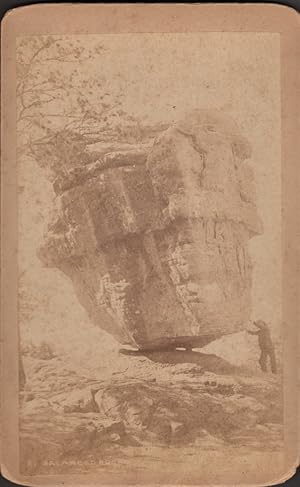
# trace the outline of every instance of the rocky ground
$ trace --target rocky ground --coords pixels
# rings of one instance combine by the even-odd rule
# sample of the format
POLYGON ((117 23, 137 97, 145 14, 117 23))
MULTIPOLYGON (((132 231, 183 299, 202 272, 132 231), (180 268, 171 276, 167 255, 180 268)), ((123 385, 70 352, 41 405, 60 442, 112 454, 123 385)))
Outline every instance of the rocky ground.
POLYGON ((120 468, 130 462, 130 457, 140 455, 145 463, 150 465, 155 461, 150 451, 157 449, 164 454, 181 448, 182 455, 194 450, 219 452, 225 449, 242 450, 249 452, 278 450, 282 438, 281 375, 261 374, 257 365, 257 355, 246 347, 247 343, 255 347, 254 342, 245 338, 245 334, 241 333, 212 344, 204 349, 191 351, 180 350, 142 354, 131 350, 117 349, 111 355, 110 372, 106 368, 88 371, 86 364, 75 364, 66 356, 50 352, 46 347, 25 353, 23 361, 26 378, 26 385, 20 396, 21 418, 21 449, 22 467, 25 473, 73 472, 94 469, 96 465, 103 464, 113 457, 115 468, 120 468), (237 346, 243 353, 233 354, 237 346))

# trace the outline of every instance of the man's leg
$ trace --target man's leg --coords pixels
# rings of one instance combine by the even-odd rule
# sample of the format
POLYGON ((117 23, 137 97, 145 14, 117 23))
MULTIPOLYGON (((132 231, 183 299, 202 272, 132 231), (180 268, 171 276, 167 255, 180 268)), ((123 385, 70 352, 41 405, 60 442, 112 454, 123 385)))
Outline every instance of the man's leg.
POLYGON ((269 354, 270 358, 271 368, 272 373, 275 374, 277 373, 277 369, 276 358, 274 350, 272 350, 269 354))
POLYGON ((262 371, 265 372, 267 372, 267 353, 263 351, 262 351, 259 359, 259 363, 262 371))

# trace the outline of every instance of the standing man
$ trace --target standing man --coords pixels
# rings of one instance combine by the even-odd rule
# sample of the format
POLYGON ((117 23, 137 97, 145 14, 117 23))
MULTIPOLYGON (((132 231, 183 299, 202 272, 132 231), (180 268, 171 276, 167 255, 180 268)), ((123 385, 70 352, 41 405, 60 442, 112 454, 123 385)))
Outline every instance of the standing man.
POLYGON ((257 331, 248 331, 249 334, 258 336, 258 342, 261 352, 259 360, 260 367, 263 372, 267 372, 267 362, 268 356, 270 359, 271 370, 273 374, 277 374, 277 369, 275 353, 274 347, 268 325, 262 320, 252 322, 258 329, 257 331))

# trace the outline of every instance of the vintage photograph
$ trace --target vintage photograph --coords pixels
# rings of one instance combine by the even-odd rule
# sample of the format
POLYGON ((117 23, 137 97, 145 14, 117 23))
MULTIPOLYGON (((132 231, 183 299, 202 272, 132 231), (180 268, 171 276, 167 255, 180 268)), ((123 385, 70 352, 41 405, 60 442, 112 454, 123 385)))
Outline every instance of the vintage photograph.
POLYGON ((226 459, 253 462, 263 453, 283 452, 282 321, 282 296, 280 35, 275 33, 234 32, 143 33, 18 36, 16 46, 17 83, 18 253, 19 400, 20 470, 23 475, 94 474, 121 483, 132 473, 137 482, 162 482, 166 475, 174 483, 189 483, 189 474, 199 468, 207 472, 220 457, 226 470, 226 459))

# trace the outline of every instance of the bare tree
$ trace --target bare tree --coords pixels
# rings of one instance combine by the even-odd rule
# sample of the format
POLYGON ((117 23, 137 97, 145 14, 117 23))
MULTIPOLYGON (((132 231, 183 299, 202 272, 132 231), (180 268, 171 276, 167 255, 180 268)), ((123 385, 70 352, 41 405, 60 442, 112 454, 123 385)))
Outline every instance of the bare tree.
POLYGON ((77 37, 67 36, 31 36, 21 38, 17 48, 17 116, 18 152, 21 156, 25 154, 31 156, 43 167, 54 169, 55 174, 62 174, 71 167, 86 164, 98 158, 97 153, 92 154, 86 151, 87 144, 100 141, 113 142, 139 143, 152 136, 150 128, 125 111, 122 106, 123 94, 120 87, 119 93, 112 94, 107 87, 109 82, 102 75, 84 72, 88 63, 98 63, 101 67, 101 59, 106 49, 99 43, 95 43, 90 48, 77 37))
POLYGON ((97 123, 104 131, 109 128, 111 118, 118 115, 120 110, 122 95, 118 94, 113 97, 106 89, 106 84, 103 78, 89 75, 85 76, 83 66, 86 61, 93 59, 97 62, 105 49, 98 43, 92 48, 85 47, 78 38, 50 36, 23 37, 17 48, 17 127, 20 145, 18 145, 19 153, 25 153, 39 157, 39 162, 47 166, 47 153, 51 158, 59 156, 60 160, 65 162, 83 149, 85 142, 85 128, 97 123))

